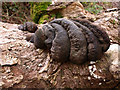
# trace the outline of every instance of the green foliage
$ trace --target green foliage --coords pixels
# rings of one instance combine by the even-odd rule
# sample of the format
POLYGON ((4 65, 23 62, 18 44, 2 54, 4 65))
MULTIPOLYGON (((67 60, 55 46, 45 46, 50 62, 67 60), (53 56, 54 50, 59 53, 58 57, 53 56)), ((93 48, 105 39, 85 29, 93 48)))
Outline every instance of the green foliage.
POLYGON ((55 17, 58 18, 62 18, 64 16, 60 15, 62 14, 58 12, 58 14, 57 12, 55 17))
POLYGON ((41 16, 38 22, 40 24, 44 22, 44 21, 49 19, 49 15, 45 15, 41 16))
MULTIPOLYGON (((30 3, 31 5, 31 12, 32 20, 36 23, 40 23, 40 21, 41 20, 43 20, 43 18, 47 19, 45 17, 47 16, 43 17, 45 16, 42 16, 47 14, 46 8, 47 10, 47 7, 52 3, 50 2, 40 2, 38 3, 30 3), (39 19, 40 19, 40 20, 39 20, 39 19)), ((42 22, 44 21, 41 21, 42 22)))
POLYGON ((52 14, 49 16, 52 18, 63 18, 62 14, 59 12, 57 12, 52 14))
POLYGON ((47 11, 48 6, 52 3, 50 2, 41 2, 39 3, 30 3, 31 5, 31 12, 32 20, 36 23, 41 24, 45 22, 43 21, 48 21, 52 19, 53 18, 60 18, 64 17, 60 14, 62 13, 57 12, 55 13, 51 13, 47 11))
POLYGON ((51 16, 53 19, 56 15, 55 14, 51 14, 51 16))
POLYGON ((93 14, 97 14, 100 13, 101 10, 103 10, 103 7, 99 5, 95 2, 90 2, 92 3, 88 2, 90 3, 86 2, 82 2, 82 3, 85 8, 85 10, 86 10, 93 14))

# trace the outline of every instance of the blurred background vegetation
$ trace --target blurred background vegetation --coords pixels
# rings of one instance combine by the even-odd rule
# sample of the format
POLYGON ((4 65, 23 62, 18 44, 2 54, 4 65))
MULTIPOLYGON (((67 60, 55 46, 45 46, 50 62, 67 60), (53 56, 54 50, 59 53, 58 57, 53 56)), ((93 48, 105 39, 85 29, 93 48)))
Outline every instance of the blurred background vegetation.
MULTIPOLYGON (((62 16, 59 12, 56 14, 52 14, 47 11, 47 7, 52 3, 50 2, 3 2, 2 5, 2 16, 1 14, 2 20, 3 22, 14 23, 19 24, 23 23, 27 21, 32 21, 38 24, 41 24, 46 22, 52 19, 57 18, 61 18, 62 16)), ((86 10, 91 13, 94 14, 98 14, 107 9, 108 8, 113 8, 115 6, 113 2, 81 2, 83 5, 85 9, 86 10)))

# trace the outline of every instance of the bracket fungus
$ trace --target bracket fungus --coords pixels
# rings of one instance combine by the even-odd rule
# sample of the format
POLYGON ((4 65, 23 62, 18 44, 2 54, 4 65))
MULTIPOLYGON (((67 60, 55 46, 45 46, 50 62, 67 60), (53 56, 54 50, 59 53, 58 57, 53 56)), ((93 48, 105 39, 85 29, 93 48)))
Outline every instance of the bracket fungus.
MULTIPOLYGON (((74 19, 70 20, 62 18, 58 18, 60 19, 55 19, 48 23, 44 25, 42 26, 44 27, 39 28, 32 37, 32 42, 34 43, 35 47, 42 49, 49 49, 51 54, 51 58, 56 61, 63 62, 68 61, 68 60, 72 62, 73 63, 77 64, 81 64, 87 61, 87 60, 92 61, 94 61, 100 59, 104 52, 109 48, 110 44, 110 40, 106 32, 99 26, 95 25, 88 21, 83 19, 74 19)), ((23 24, 22 27, 26 26, 28 24, 23 24)), ((31 31, 31 28, 30 30, 27 31, 31 31)), ((33 24, 31 23, 30 23, 31 25, 33 24)), ((30 28, 30 25, 29 26, 30 28)))

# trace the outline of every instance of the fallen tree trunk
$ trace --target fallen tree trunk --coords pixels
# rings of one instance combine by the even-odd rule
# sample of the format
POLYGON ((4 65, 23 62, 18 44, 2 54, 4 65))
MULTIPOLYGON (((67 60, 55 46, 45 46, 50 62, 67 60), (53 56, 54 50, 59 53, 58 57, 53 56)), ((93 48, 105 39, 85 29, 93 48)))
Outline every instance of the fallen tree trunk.
POLYGON ((118 55, 120 56, 119 53, 118 46, 120 50, 120 46, 116 44, 111 45, 109 49, 100 60, 98 60, 95 62, 91 61, 84 64, 80 65, 73 64, 69 62, 64 63, 60 63, 53 61, 52 60, 47 50, 35 49, 34 44, 30 43, 25 40, 25 37, 28 32, 25 31, 23 32, 17 29, 17 25, 9 24, 0 22, 0 26, 1 30, 0 31, 1 36, 0 49, 0 61, 1 66, 0 73, 0 86, 3 88, 11 88, 9 87, 16 88, 66 88, 112 88, 119 87, 120 83, 120 63, 118 55))

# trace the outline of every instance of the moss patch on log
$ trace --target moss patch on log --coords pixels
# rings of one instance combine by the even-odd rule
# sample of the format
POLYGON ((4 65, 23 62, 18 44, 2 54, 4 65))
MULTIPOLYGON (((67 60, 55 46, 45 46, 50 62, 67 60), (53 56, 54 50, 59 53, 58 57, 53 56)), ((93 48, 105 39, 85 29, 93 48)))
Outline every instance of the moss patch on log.
POLYGON ((47 9, 50 4, 52 3, 50 2, 45 2, 35 3, 31 2, 30 5, 31 3, 31 9, 30 13, 31 11, 31 16, 33 21, 38 24, 42 24, 46 22, 48 22, 55 18, 62 18, 63 17, 61 13, 59 11, 55 12, 48 11, 47 9))
POLYGON ((37 23, 43 23, 43 18, 44 19, 48 19, 46 17, 46 14, 48 14, 47 10, 48 6, 52 3, 50 2, 41 2, 39 3, 30 3, 31 5, 31 16, 34 22, 37 23), (42 21, 40 21, 41 19, 42 21), (44 17, 44 15, 45 15, 45 16, 44 17))

